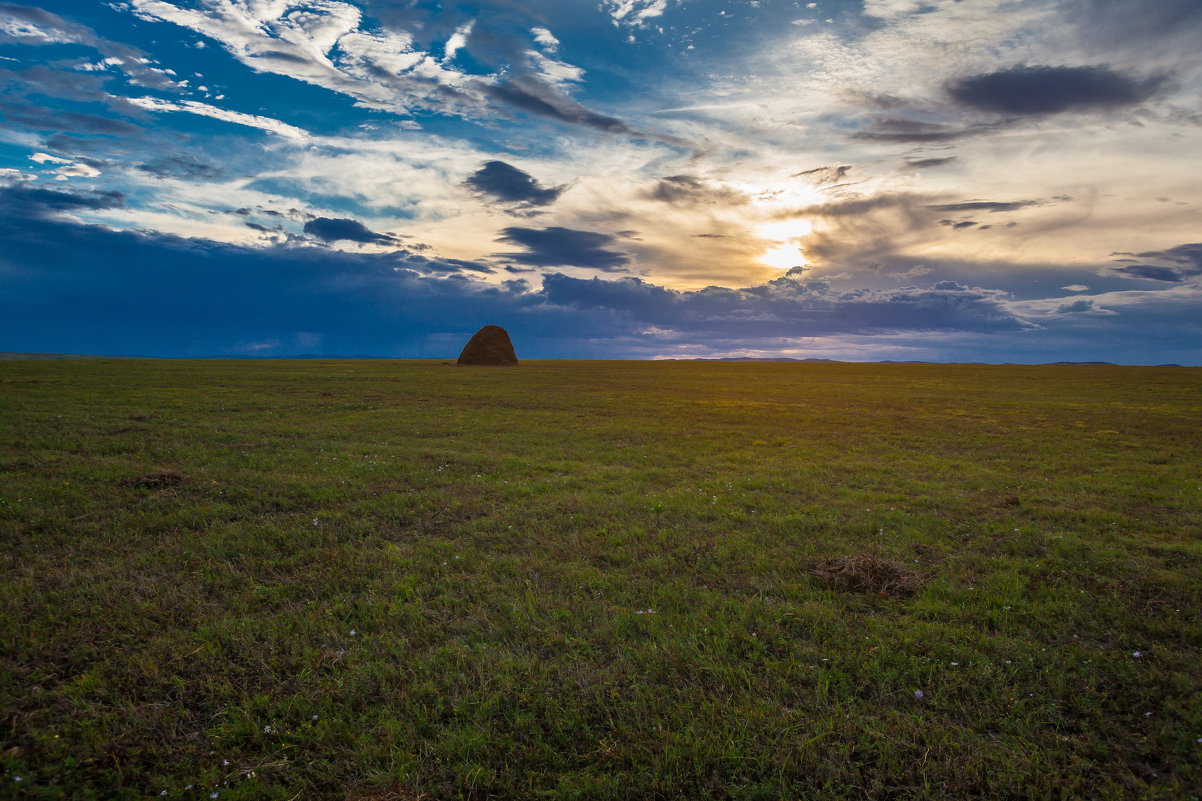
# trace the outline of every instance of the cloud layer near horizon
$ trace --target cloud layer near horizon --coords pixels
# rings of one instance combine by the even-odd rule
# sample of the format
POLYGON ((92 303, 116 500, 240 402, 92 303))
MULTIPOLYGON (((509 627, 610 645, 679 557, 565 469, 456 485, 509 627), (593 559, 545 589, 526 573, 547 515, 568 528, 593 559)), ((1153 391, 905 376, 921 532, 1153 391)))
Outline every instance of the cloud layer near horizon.
MULTIPOLYGON (((635 278, 579 278, 552 271, 541 276, 541 286, 519 279, 493 284, 476 278, 480 264, 430 258, 405 248, 370 253, 332 250, 321 242, 355 233, 335 227, 335 234, 261 248, 79 223, 64 215, 76 209, 121 206, 122 197, 15 186, 0 191, 0 234, 9 245, 0 261, 7 315, 0 325, 0 336, 19 347, 42 341, 56 351, 163 356, 279 356, 309 354, 449 357, 484 320, 506 325, 527 358, 599 357, 641 358, 784 353, 803 355, 786 343, 830 340, 813 353, 845 358, 861 356, 860 343, 886 334, 894 339, 892 357, 933 358, 927 344, 933 335, 948 336, 971 348, 999 338, 1058 330, 1059 337, 1081 336, 1068 317, 1115 314, 1087 296, 1053 309, 1015 303, 1006 293, 949 281, 884 290, 836 291, 801 267, 761 286, 677 291, 635 278)), ((1184 312, 1199 294, 1185 291, 1162 299, 1159 314, 1184 312)), ((1146 331, 1142 345, 1152 344, 1164 331, 1146 331)))

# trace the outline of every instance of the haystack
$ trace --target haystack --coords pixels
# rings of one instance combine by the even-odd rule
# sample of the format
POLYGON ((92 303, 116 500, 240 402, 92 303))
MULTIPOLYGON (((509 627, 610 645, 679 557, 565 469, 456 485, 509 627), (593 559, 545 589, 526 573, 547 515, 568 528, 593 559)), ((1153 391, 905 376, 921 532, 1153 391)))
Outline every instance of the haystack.
POLYGON ((472 336, 459 356, 457 363, 461 365, 479 365, 508 366, 517 365, 518 361, 511 341, 507 331, 499 326, 490 324, 483 327, 472 336))

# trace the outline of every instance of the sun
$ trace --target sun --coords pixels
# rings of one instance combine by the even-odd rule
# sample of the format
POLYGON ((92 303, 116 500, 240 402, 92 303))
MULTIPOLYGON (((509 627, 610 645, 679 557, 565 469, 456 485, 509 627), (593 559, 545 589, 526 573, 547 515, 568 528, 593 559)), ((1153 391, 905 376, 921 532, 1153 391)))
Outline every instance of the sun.
POLYGON ((784 270, 799 266, 803 266, 808 263, 800 246, 800 239, 813 232, 813 225, 807 220, 786 220, 762 224, 756 228, 756 232, 771 243, 759 257, 759 261, 771 267, 784 270))
POLYGON ((758 259, 763 263, 774 268, 785 270, 798 266, 802 266, 807 263, 799 245, 785 243, 773 246, 763 253, 758 259))

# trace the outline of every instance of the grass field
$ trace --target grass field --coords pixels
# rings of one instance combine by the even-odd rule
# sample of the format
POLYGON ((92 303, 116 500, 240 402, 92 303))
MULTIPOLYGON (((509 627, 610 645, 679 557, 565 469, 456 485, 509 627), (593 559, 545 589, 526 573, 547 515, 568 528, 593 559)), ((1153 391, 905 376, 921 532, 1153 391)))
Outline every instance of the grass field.
POLYGON ((1202 794, 1202 368, 586 362, 530 362, 516 369, 460 368, 435 361, 0 361, 0 798, 27 799, 540 799, 1190 799, 1202 794), (891 560, 922 583, 912 594, 852 591, 829 581, 828 559, 862 555, 891 560))

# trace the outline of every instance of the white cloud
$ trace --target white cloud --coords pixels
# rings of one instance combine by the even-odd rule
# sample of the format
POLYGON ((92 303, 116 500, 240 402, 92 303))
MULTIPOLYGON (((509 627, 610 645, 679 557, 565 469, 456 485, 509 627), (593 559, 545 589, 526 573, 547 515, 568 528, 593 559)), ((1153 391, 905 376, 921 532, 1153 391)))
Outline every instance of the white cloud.
POLYGON ((29 157, 30 160, 40 164, 50 163, 61 164, 67 164, 71 163, 69 159, 65 159, 40 152, 36 152, 29 157))
POLYGON ((444 49, 444 61, 449 61, 453 60, 458 51, 466 45, 474 24, 474 20, 459 26, 446 43, 444 49))
POLYGON ((56 180, 65 180, 71 177, 84 177, 91 178, 101 175, 101 171, 90 165, 79 163, 71 163, 54 170, 57 176, 56 180))
POLYGON ((28 182, 37 180, 38 176, 24 173, 16 169, 10 168, 0 168, 0 185, 10 185, 16 183, 28 182))
POLYGON ((309 135, 307 131, 272 118, 246 114, 217 107, 196 101, 188 100, 176 102, 150 97, 126 99, 133 105, 156 112, 183 111, 240 125, 256 128, 291 139, 306 139, 309 135))
POLYGON ((534 27, 530 31, 536 43, 553 52, 557 50, 560 44, 559 40, 547 28, 541 27, 534 27))
POLYGON ((625 25, 636 28, 645 26, 649 20, 663 15, 667 8, 667 0, 604 0, 601 6, 602 10, 610 16, 615 25, 625 25))
POLYGON ((41 44, 69 43, 75 40, 53 29, 42 28, 27 20, 20 19, 9 13, 0 12, 0 34, 19 39, 34 40, 41 44))
MULTIPOLYGON (((468 79, 487 82, 490 76, 468 76, 417 47, 412 36, 403 31, 362 29, 361 12, 355 6, 335 0, 315 0, 303 4, 287 0, 202 0, 198 9, 179 7, 163 0, 132 0, 136 12, 144 19, 171 22, 218 41, 244 65, 261 72, 283 75, 353 97, 361 106, 403 114, 419 107, 446 110, 451 102, 439 87, 463 85, 468 79)), ((444 47, 446 63, 466 44, 471 24, 459 28, 444 47)))
POLYGON ((532 67, 548 82, 562 87, 563 84, 581 81, 586 73, 582 69, 546 56, 534 50, 528 50, 526 54, 532 67))

